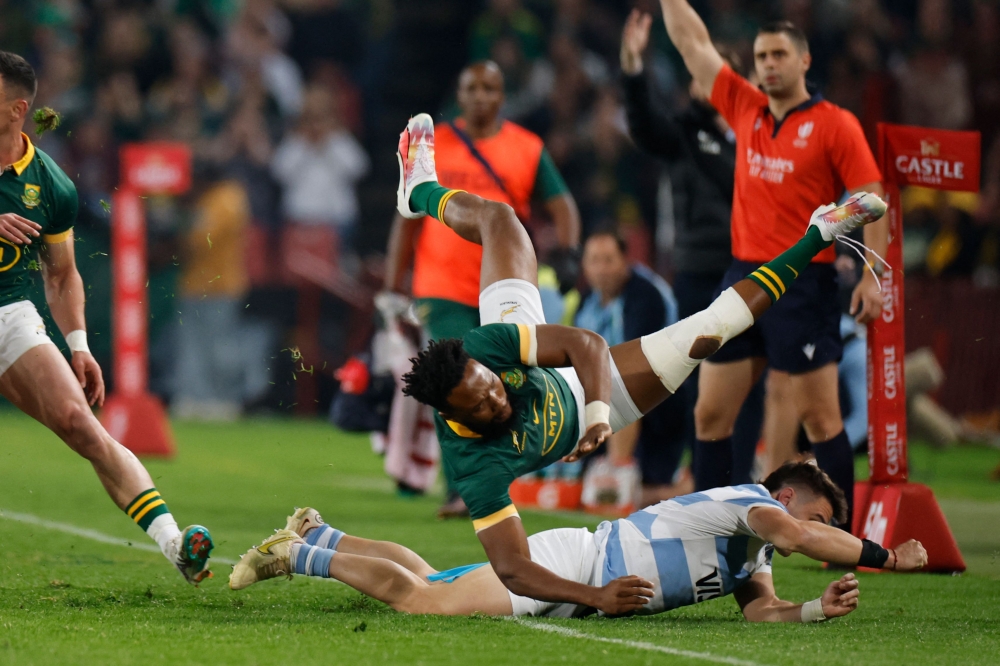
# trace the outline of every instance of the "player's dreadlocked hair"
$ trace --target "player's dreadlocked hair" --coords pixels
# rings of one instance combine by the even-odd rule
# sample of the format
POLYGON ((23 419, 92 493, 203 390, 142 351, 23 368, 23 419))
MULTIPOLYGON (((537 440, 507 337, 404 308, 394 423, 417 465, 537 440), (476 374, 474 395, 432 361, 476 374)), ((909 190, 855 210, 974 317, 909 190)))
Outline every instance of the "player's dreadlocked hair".
POLYGON ((843 525, 847 519, 847 502, 843 491, 832 481, 828 475, 812 462, 791 462, 783 465, 770 474, 762 483, 769 492, 773 493, 786 486, 797 486, 806 488, 817 496, 825 497, 830 503, 833 509, 833 519, 839 524, 843 525))
POLYGON ((411 359, 412 369, 402 377, 404 384, 403 391, 404 395, 412 396, 420 402, 431 406, 439 411, 446 412, 450 407, 447 401, 448 396, 463 378, 470 357, 464 348, 462 340, 453 338, 436 341, 431 341, 427 349, 420 351, 416 357, 411 359))

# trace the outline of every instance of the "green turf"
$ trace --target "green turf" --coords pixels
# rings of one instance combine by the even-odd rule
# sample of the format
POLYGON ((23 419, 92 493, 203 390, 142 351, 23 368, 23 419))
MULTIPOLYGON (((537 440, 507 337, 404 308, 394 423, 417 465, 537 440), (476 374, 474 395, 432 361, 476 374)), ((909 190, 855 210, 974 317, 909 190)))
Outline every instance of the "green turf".
MULTIPOLYGON (((334 582, 298 577, 292 581, 271 581, 234 594, 223 585, 228 567, 216 565, 220 576, 196 590, 186 585, 158 554, 112 545, 0 518, 0 664, 107 663, 345 663, 506 664, 612 662, 617 663, 708 663, 631 647, 541 632, 505 619, 405 617, 334 582)), ((749 624, 742 620, 732 599, 725 598, 650 618, 543 621, 587 634, 770 664, 927 663, 996 663, 1000 648, 1000 487, 986 477, 1000 455, 987 449, 962 449, 939 453, 917 447, 913 476, 935 488, 970 563, 970 573, 962 576, 862 575, 862 605, 851 617, 815 626, 749 624)), ((483 552, 468 522, 438 522, 431 517, 439 498, 398 499, 363 437, 343 435, 320 423, 253 421, 223 426, 176 424, 178 455, 171 462, 149 461, 148 468, 179 522, 205 522, 216 536, 219 556, 233 559, 282 523, 291 507, 309 503, 346 532, 376 538, 389 538, 412 547, 439 568, 483 560, 483 552)), ((149 540, 107 500, 90 468, 41 427, 11 411, 0 414, 0 507, 145 543, 149 540)), ((779 596, 800 601, 815 598, 832 576, 802 557, 775 562, 775 579, 779 596)), ((522 512, 528 533, 559 526, 597 524, 590 516, 522 512)))

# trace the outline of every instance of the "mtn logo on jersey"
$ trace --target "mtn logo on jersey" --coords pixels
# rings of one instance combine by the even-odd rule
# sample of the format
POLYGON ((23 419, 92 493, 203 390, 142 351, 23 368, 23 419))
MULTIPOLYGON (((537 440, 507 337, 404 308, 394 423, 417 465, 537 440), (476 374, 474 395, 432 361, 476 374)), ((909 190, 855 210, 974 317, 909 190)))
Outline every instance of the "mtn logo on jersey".
POLYGON ((814 128, 814 121, 807 121, 800 125, 797 132, 798 138, 793 141, 793 145, 798 148, 806 148, 808 144, 807 138, 811 135, 814 128))
POLYGON ((795 170, 795 165, 793 160, 762 155, 751 148, 747 148, 747 161, 749 165, 749 176, 758 178, 775 183, 782 183, 786 174, 792 174, 795 170))

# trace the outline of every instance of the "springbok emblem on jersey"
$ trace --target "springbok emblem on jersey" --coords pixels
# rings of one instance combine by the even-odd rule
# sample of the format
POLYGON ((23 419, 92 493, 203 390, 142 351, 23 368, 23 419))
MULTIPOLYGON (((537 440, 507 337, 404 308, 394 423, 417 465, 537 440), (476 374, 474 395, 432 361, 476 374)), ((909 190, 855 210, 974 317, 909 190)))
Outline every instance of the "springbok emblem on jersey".
POLYGON ((32 209, 38 206, 40 202, 40 186, 33 184, 25 184, 24 191, 22 198, 22 202, 27 209, 32 209))
POLYGON ((803 148, 807 146, 807 139, 812 134, 814 127, 814 121, 808 121, 801 124, 798 128, 798 138, 793 143, 796 147, 803 148))

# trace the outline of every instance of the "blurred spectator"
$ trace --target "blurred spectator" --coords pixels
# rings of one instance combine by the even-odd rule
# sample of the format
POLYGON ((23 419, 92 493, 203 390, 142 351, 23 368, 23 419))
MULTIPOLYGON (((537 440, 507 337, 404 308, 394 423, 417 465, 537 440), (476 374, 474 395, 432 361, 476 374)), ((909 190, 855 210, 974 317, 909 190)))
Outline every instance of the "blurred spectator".
MULTIPOLYGON (((668 284, 646 268, 629 265, 626 242, 614 232, 600 231, 589 236, 584 249, 583 272, 590 293, 584 295, 574 325, 599 333, 611 347, 655 332, 677 321, 677 306, 668 284)), ((614 434, 606 447, 612 475, 618 479, 617 505, 630 504, 620 500, 629 491, 630 479, 641 478, 642 489, 637 508, 694 490, 690 478, 675 484, 681 456, 684 450, 683 429, 685 406, 683 400, 668 400, 645 415, 643 419, 614 434)), ((606 485, 597 477, 608 473, 603 465, 594 473, 588 472, 584 480, 584 503, 593 504, 598 494, 594 487, 606 485)))
POLYGON ((253 11, 263 3, 251 3, 230 32, 227 41, 228 56, 240 70, 254 72, 277 105, 283 118, 295 118, 303 108, 303 83, 301 70, 294 60, 278 48, 284 17, 272 8, 268 11, 253 11))
POLYGON ((180 418, 203 418, 213 420, 230 420, 240 415, 244 396, 243 366, 252 353, 241 344, 241 319, 244 299, 249 285, 243 261, 245 229, 250 222, 250 209, 246 193, 239 183, 220 179, 214 173, 198 173, 193 223, 183 239, 184 262, 179 282, 180 318, 177 329, 176 368, 173 413, 180 418))
POLYGON ((488 60, 492 55, 494 42, 502 36, 511 35, 519 42, 522 52, 530 61, 542 56, 545 41, 542 22, 532 13, 523 7, 520 0, 489 0, 487 10, 476 19, 472 26, 470 41, 470 61, 488 60))
POLYGON ((278 147, 272 163, 272 173, 282 188, 282 212, 286 220, 308 225, 328 225, 336 229, 344 242, 350 244, 359 213, 359 206, 355 190, 357 182, 367 174, 370 166, 368 155, 359 143, 339 122, 335 100, 327 89, 312 86, 306 93, 302 111, 295 130, 284 139, 278 147))

